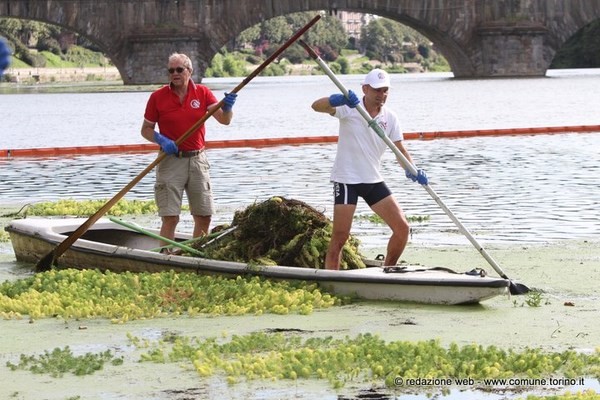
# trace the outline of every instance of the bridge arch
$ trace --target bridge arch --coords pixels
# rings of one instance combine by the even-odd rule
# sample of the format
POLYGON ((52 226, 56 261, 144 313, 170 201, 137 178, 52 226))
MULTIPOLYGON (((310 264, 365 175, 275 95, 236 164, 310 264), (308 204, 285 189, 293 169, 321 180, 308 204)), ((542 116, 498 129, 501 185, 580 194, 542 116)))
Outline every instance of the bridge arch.
POLYGON ((152 84, 166 82, 164 68, 168 54, 177 51, 186 52, 195 63, 195 79, 199 81, 210 62, 219 49, 245 29, 264 20, 300 11, 343 10, 380 15, 397 21, 413 28, 428 37, 448 60, 455 77, 484 77, 543 76, 559 48, 581 28, 600 17, 600 3, 587 0, 509 0, 500 2, 496 0, 400 0, 383 2, 375 0, 119 0, 4 0, 0 4, 0 17, 13 17, 51 23, 80 34, 99 46, 118 68, 125 84, 152 84))

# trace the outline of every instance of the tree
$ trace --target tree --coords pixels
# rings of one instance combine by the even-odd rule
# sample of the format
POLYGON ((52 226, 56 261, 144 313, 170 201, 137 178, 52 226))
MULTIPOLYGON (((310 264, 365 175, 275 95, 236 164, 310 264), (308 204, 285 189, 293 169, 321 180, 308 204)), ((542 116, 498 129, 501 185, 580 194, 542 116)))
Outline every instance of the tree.
MULTIPOLYGON (((340 54, 342 50, 348 46, 348 36, 341 22, 338 18, 326 14, 319 23, 314 26, 305 35, 307 44, 318 48, 319 52, 324 53, 335 53, 340 54)), ((310 14, 311 18, 314 15, 310 14)))
POLYGON ((340 73, 343 74, 350 74, 351 72, 351 68, 350 63, 347 58, 343 57, 339 57, 336 61, 336 62, 340 67, 340 73))
MULTIPOLYGON (((241 46, 249 43, 254 46, 256 55, 271 54, 293 35, 297 31, 303 27, 314 18, 314 12, 300 12, 270 19, 245 30, 235 40, 241 46)), ((319 24, 314 25, 304 36, 304 40, 310 45, 316 47, 317 52, 329 61, 334 61, 348 43, 348 37, 339 19, 331 16, 324 16, 319 24)), ((286 57, 295 63, 299 63, 309 58, 303 49, 292 46, 286 53, 286 57)))
POLYGON ((292 27, 290 23, 289 24, 285 17, 276 17, 266 21, 261 24, 261 37, 265 40, 269 41, 270 43, 277 44, 283 43, 287 40, 292 36, 294 32, 292 27))
POLYGON ((384 18, 379 18, 371 21, 362 29, 361 36, 361 41, 362 47, 368 58, 375 59, 384 62, 398 63, 404 60, 402 52, 405 36, 405 31, 400 23, 384 18))
POLYGON ((595 68, 600 67, 600 19, 591 23, 580 30, 568 40, 556 54, 549 68, 595 68))

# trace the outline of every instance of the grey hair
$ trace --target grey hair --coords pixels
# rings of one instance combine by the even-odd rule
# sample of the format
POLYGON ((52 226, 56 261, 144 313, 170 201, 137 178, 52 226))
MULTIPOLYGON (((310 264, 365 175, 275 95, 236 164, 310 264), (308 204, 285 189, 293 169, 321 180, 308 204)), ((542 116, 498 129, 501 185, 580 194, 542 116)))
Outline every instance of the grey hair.
POLYGON ((181 61, 184 67, 188 68, 191 72, 193 72, 193 68, 191 60, 186 54, 180 53, 173 53, 169 56, 168 61, 170 63, 176 61, 181 61))

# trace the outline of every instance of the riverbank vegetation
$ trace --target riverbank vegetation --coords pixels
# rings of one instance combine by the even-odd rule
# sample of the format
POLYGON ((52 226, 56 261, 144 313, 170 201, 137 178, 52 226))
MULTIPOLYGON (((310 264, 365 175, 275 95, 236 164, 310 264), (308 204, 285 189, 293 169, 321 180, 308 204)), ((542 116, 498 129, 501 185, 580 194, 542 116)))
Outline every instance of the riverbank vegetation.
MULTIPOLYGON (((323 21, 307 32, 304 41, 313 46, 324 60, 331 63, 331 67, 335 72, 345 74, 366 72, 375 67, 382 67, 390 72, 429 71, 448 71, 449 67, 444 57, 439 54, 432 43, 425 37, 409 27, 385 18, 375 18, 363 27, 360 40, 348 36, 339 19, 330 15, 323 15, 323 21)), ((12 68, 47 68, 104 67, 112 65, 96 46, 84 37, 41 22, 7 18, 0 20, 0 35, 6 37, 14 50, 12 68)), ((270 19, 248 29, 226 44, 213 59, 204 76, 210 77, 244 76, 262 62, 315 15, 311 12, 302 12, 270 19)), ((280 62, 270 65, 262 75, 280 75, 318 73, 302 46, 296 45, 288 48, 280 62)))

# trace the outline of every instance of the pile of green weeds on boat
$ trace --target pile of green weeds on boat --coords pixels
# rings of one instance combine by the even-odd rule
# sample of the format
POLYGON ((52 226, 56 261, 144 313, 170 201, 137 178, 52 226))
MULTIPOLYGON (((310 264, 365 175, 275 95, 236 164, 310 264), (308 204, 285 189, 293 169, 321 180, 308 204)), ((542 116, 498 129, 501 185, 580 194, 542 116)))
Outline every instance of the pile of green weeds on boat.
MULTIPOLYGON (((192 247, 201 251, 206 258, 251 263, 262 265, 278 265, 320 269, 324 268, 326 251, 332 234, 332 221, 322 213, 302 201, 275 196, 263 202, 253 204, 244 209, 235 213, 231 225, 215 227, 209 236, 195 242, 192 247), (230 228, 230 232, 219 236, 219 232, 224 232, 230 228)), ((359 240, 351 235, 342 252, 341 269, 356 269, 366 267, 358 250, 359 240)))

